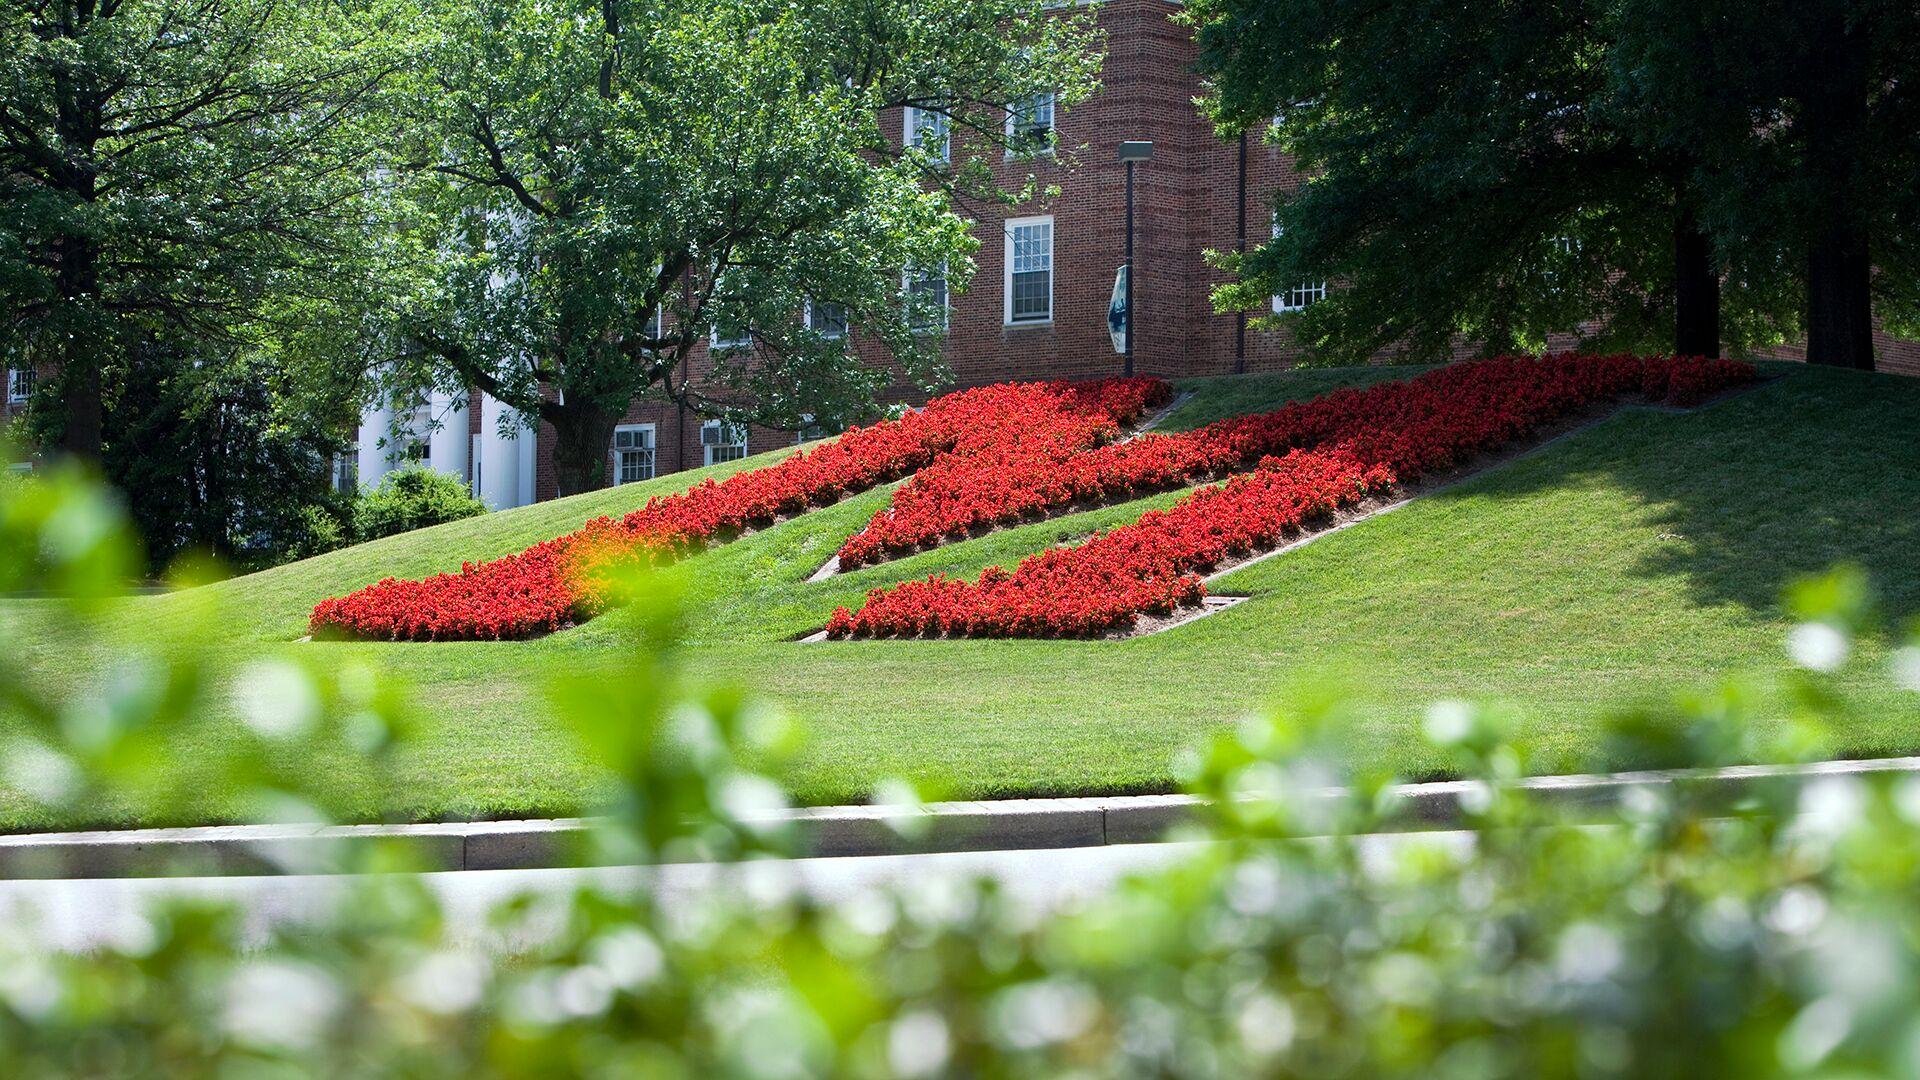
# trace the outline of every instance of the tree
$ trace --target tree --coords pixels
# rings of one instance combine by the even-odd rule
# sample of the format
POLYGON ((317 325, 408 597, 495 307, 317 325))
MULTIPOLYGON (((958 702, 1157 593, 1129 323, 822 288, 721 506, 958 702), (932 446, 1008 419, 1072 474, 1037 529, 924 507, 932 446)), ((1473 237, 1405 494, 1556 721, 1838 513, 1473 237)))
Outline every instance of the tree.
POLYGON ((1723 249, 1745 256, 1730 270, 1745 281, 1780 277, 1804 289, 1790 329, 1805 335, 1809 362, 1871 369, 1873 309, 1879 305, 1895 323, 1920 324, 1913 288, 1920 275, 1920 79, 1920 8, 1898 0, 1772 0, 1675 4, 1659 0, 1618 0, 1604 28, 1614 50, 1614 68, 1637 143, 1658 154, 1688 146, 1691 184, 1707 196, 1704 212, 1723 249))
POLYGON ((476 387, 554 428, 560 493, 602 486, 611 431, 634 398, 649 394, 710 414, 793 427, 805 417, 857 417, 898 371, 925 387, 943 377, 938 337, 915 329, 928 315, 901 295, 907 270, 944 264, 956 285, 965 281, 973 242, 956 202, 1021 195, 996 185, 983 155, 1005 146, 1007 106, 1024 96, 1051 91, 1064 106, 1092 91, 1097 65, 1089 14, 1026 0, 933 0, 907 5, 858 0, 485 0, 436 6, 393 126, 414 134, 413 156, 396 169, 392 196, 421 270, 400 290, 377 356, 403 395, 476 387), (882 135, 877 112, 907 103, 935 112, 982 153, 951 167, 882 135), (833 336, 807 328, 808 304, 836 304, 852 332, 833 336), (712 377, 695 378, 689 362, 706 342, 723 342, 712 377), (885 357, 861 354, 854 338, 872 342, 885 357))
POLYGON ((122 496, 146 544, 149 569, 159 573, 188 551, 211 555, 234 567, 253 568, 329 547, 311 535, 317 520, 344 517, 343 501, 331 490, 328 463, 345 448, 357 401, 352 373, 330 367, 334 385, 306 381, 304 370, 271 348, 216 346, 154 337, 127 352, 119 387, 104 414, 111 437, 105 442, 102 469, 122 496))
POLYGON ((1914 8, 1875 0, 1684 5, 1658 0, 1569 0, 1527 5, 1326 5, 1304 1, 1197 0, 1184 16, 1199 28, 1212 117, 1229 133, 1271 124, 1311 180, 1278 207, 1279 237, 1237 264, 1244 280, 1220 293, 1223 303, 1248 307, 1297 282, 1335 279, 1340 289, 1296 318, 1296 333, 1313 352, 1355 361, 1389 349, 1417 359, 1448 355, 1464 339, 1490 352, 1542 346, 1549 332, 1574 332, 1597 344, 1716 355, 1723 340, 1740 349, 1806 334, 1813 360, 1871 365, 1870 286, 1898 317, 1913 310, 1916 136, 1914 8))
POLYGON ((1387 349, 1414 360, 1447 356, 1465 339, 1490 352, 1541 347, 1551 332, 1574 332, 1598 343, 1719 354, 1719 284, 1711 244, 1697 225, 1697 195, 1687 187, 1684 161, 1647 155, 1610 122, 1611 88, 1596 2, 1515 6, 1426 3, 1370 5, 1200 0, 1184 16, 1198 28, 1203 68, 1214 85, 1205 107, 1225 132, 1268 129, 1310 179, 1276 205, 1276 238, 1239 263, 1243 281, 1222 293, 1228 304, 1251 307, 1299 282, 1332 279, 1339 287, 1294 319, 1298 338, 1316 354, 1356 363, 1387 349))
POLYGON ((358 257, 367 222, 356 204, 365 187, 371 145, 366 104, 391 71, 395 18, 357 0, 328 5, 276 0, 33 0, 0 10, 0 285, 0 350, 11 365, 31 364, 51 374, 34 407, 47 440, 70 454, 97 461, 110 437, 103 422, 139 351, 157 337, 195 344, 179 356, 245 336, 244 326, 281 318, 318 296, 363 290, 370 279, 358 257))

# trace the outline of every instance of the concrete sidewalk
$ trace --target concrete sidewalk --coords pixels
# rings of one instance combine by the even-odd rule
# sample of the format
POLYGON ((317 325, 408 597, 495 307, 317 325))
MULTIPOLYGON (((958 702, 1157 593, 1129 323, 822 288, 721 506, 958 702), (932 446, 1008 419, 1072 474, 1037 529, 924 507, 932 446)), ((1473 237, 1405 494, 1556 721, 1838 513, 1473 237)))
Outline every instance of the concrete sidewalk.
MULTIPOLYGON (((579 866, 592 819, 548 820, 403 825, 316 826, 268 825, 35 834, 0 837, 0 879, 38 879, 315 873, 356 865, 355 857, 371 843, 395 844, 420 867, 474 872, 579 866)), ((799 853, 815 859, 935 852, 1049 850, 1145 843, 1164 839, 1201 804, 1191 796, 1159 795, 937 803, 920 806, 850 806, 799 808, 766 819, 792 828, 799 853)), ((1534 777, 1520 785, 1550 804, 1574 808, 1612 805, 1631 789, 1690 783, 1723 785, 1734 791, 1762 780, 1801 782, 1830 776, 1920 774, 1920 756, 1793 765, 1534 777)), ((1396 785, 1388 794, 1401 805, 1398 824, 1407 829, 1443 828, 1463 821, 1462 804, 1480 789, 1476 781, 1396 785)), ((1312 793, 1319 798, 1339 798, 1345 793, 1332 789, 1312 793)))

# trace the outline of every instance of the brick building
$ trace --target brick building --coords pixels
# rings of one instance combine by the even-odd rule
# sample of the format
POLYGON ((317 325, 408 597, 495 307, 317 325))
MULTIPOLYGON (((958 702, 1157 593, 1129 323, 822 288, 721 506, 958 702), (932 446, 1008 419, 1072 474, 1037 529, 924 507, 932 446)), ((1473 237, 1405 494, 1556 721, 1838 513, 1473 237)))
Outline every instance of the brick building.
MULTIPOLYGON (((1173 0, 1103 0, 1097 18, 1109 41, 1100 94, 1057 117, 1057 156, 996 161, 1004 182, 1015 188, 1030 171, 1059 196, 977 216, 976 272, 968 291, 950 296, 945 347, 958 387, 1001 381, 1119 374, 1122 364, 1105 326, 1108 305, 1125 249, 1125 170, 1115 156, 1121 140, 1152 140, 1152 160, 1137 167, 1134 284, 1137 372, 1181 376, 1284 369, 1294 358, 1284 330, 1239 330, 1239 318, 1214 312, 1209 293, 1224 276, 1208 265, 1204 252, 1257 242, 1267 234, 1272 193, 1298 182, 1288 157, 1257 138, 1240 144, 1221 140, 1196 111, 1195 42, 1168 18, 1179 8, 1173 0)), ((421 413, 441 426, 398 450, 468 479, 477 494, 497 508, 552 498, 556 492, 550 428, 502 440, 496 427, 503 406, 476 392, 466 402, 438 397, 421 413)), ((630 482, 792 444, 797 433, 756 428, 740 432, 667 403, 636 401, 609 447, 610 483, 630 482)), ((356 473, 363 484, 388 471, 395 453, 379 445, 393 418, 374 411, 362 428, 356 473)), ((882 130, 894 138, 943 138, 931 118, 895 110, 881 117, 882 130)), ((1882 368, 1920 375, 1920 344, 1879 341, 1882 368)), ((1050 101, 1032 102, 1009 122, 1038 127, 1056 121, 1050 101)), ((1274 299, 1276 309, 1325 295, 1316 282, 1274 299)), ((945 292, 945 282, 929 273, 910 285, 945 292)), ((708 366, 704 352, 689 361, 696 381, 708 366)), ((958 159, 976 151, 956 142, 949 151, 958 159)))
MULTIPOLYGON (((30 366, 5 369, 3 392, 0 396, 0 428, 18 416, 24 414, 37 382, 37 371, 30 366)), ((25 471, 30 467, 26 461, 19 461, 6 466, 16 471, 25 471)), ((4 457, 0 457, 0 462, 4 462, 4 457)))

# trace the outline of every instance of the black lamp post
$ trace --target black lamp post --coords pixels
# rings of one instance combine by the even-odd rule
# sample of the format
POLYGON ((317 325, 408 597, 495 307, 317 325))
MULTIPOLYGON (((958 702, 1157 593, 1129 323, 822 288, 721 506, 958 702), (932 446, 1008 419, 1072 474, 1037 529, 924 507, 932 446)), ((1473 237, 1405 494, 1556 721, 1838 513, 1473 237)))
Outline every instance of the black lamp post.
POLYGON ((1125 329, 1124 375, 1130 377, 1134 374, 1134 358, 1135 324, 1133 298, 1134 284, 1134 173, 1136 163, 1151 160, 1153 145, 1151 141, 1139 140, 1127 140, 1119 144, 1118 158, 1126 165, 1126 267, 1124 297, 1125 329))

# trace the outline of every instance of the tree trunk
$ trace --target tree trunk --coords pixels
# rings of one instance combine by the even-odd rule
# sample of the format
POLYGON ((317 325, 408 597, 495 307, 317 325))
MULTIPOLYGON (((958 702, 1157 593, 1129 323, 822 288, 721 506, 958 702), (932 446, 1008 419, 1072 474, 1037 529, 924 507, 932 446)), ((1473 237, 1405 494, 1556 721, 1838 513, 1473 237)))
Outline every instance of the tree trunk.
POLYGON ((1871 298, 1871 265, 1868 241, 1864 231, 1847 223, 1834 222, 1814 241, 1808 264, 1808 330, 1807 359, 1809 363, 1868 370, 1875 367, 1872 333, 1871 298))
POLYGON ((563 497, 602 488, 608 485, 613 432, 618 422, 619 416, 590 405, 567 405, 542 409, 543 417, 553 426, 555 433, 554 461, 559 496, 563 497))
POLYGON ((1819 64, 1820 76, 1807 81, 1802 91, 1803 110, 1796 122, 1806 142, 1805 163, 1809 205, 1814 214, 1808 247, 1807 278, 1807 359, 1809 363, 1869 370, 1873 368, 1871 288, 1872 274, 1870 224, 1863 205, 1864 161, 1879 149, 1867 140, 1871 76, 1866 30, 1848 21, 1846 5, 1815 5, 1810 47, 1819 64))
POLYGON ((99 291, 97 252, 91 239, 75 236, 63 239, 56 246, 59 269, 57 283, 67 325, 58 352, 59 369, 56 379, 63 419, 58 447, 68 455, 97 465, 103 454, 104 414, 101 362, 106 352, 101 336, 100 314, 96 309, 99 291))
POLYGON ((1700 228, 1692 212, 1683 208, 1676 216, 1674 239, 1674 287, 1675 311, 1674 352, 1680 356, 1720 357, 1720 277, 1714 262, 1711 240, 1700 228))

